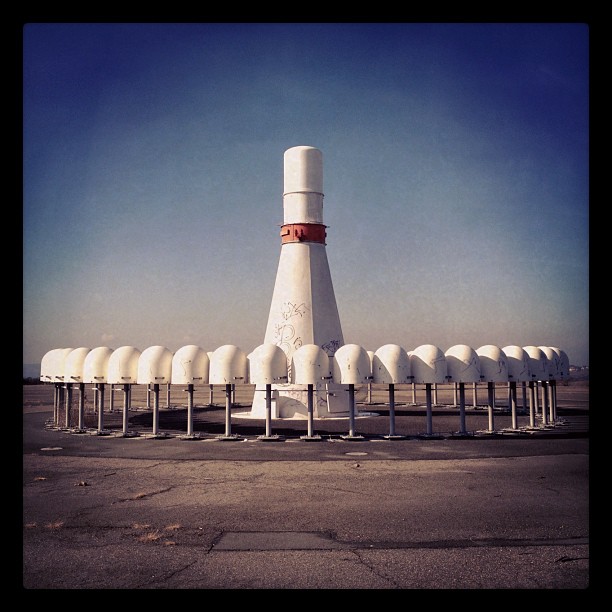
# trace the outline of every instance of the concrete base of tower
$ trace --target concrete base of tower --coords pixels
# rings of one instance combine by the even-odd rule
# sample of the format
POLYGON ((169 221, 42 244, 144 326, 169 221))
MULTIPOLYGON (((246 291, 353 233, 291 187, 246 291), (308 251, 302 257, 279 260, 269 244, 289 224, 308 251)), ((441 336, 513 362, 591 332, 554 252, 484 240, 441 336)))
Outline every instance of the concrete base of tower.
MULTIPOLYGON (((271 386, 271 418, 308 419, 308 385, 280 384, 271 386)), ((313 386, 313 419, 349 417, 349 397, 347 385, 321 383, 313 386)), ((266 391, 265 386, 256 386, 251 410, 248 414, 251 418, 266 419, 266 391)), ((247 416, 243 412, 242 417, 247 416)))

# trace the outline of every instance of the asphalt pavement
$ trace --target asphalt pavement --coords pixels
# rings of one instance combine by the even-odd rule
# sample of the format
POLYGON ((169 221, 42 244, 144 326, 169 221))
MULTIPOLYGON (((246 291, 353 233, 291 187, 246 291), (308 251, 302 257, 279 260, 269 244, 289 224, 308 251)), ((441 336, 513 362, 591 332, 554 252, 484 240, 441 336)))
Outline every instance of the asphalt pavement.
POLYGON ((390 590, 590 590, 589 531, 589 405, 559 408, 556 423, 530 428, 528 415, 520 414, 518 428, 512 428, 508 412, 496 414, 496 432, 487 431, 487 410, 467 409, 465 432, 455 407, 434 409, 434 435, 424 435, 426 421, 423 406, 397 406, 394 437, 389 437, 389 406, 360 406, 352 437, 347 418, 315 420, 315 438, 305 439, 307 423, 303 420, 272 420, 272 436, 266 436, 265 422, 242 418, 238 407, 231 414, 231 437, 226 436, 226 412, 222 406, 195 409, 193 436, 186 436, 186 410, 161 410, 157 435, 153 435, 151 410, 129 411, 129 436, 123 432, 121 410, 104 415, 104 429, 98 430, 94 414, 81 431, 55 424, 49 405, 23 409, 23 550, 21 588, 26 591, 87 589, 152 590, 328 590, 380 592, 390 590))

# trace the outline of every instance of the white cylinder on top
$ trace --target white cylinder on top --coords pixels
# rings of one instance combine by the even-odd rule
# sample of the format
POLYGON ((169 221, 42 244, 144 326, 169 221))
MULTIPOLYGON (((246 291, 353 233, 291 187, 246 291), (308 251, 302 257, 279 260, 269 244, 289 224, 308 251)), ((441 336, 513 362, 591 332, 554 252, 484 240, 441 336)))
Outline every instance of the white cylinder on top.
POLYGON ((308 146, 298 146, 286 150, 284 156, 284 191, 283 196, 284 224, 301 223, 323 223, 323 174, 322 153, 319 149, 308 146))

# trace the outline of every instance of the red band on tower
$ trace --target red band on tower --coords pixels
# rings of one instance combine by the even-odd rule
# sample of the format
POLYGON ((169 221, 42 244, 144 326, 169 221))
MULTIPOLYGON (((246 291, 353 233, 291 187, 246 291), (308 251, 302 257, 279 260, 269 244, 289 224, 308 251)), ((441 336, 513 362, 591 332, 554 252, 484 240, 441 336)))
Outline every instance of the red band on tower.
POLYGON ((282 240, 282 244, 293 242, 312 242, 325 244, 326 232, 326 226, 322 224, 302 223, 297 223, 295 224, 287 224, 282 226, 280 234, 282 240))

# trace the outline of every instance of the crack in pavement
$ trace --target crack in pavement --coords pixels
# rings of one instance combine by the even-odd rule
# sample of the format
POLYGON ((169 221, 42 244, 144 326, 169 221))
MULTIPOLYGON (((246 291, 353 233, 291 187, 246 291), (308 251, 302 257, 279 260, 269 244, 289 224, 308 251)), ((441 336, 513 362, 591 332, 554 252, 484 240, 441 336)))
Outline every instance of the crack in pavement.
POLYGON ((352 552, 354 556, 356 556, 360 564, 366 568, 375 576, 383 580, 389 584, 394 588, 401 588, 401 585, 390 577, 386 575, 381 571, 377 571, 375 567, 371 564, 366 561, 362 556, 360 550, 353 550, 352 552))

